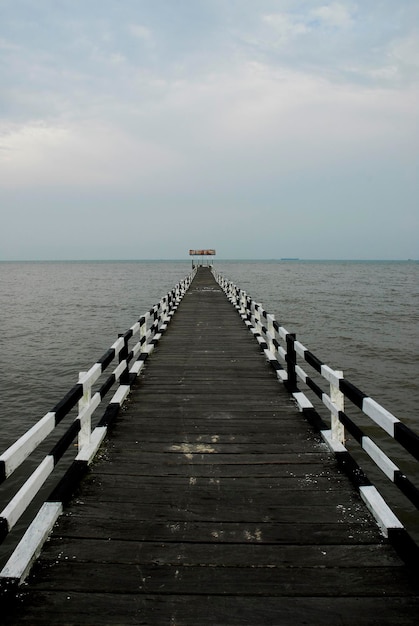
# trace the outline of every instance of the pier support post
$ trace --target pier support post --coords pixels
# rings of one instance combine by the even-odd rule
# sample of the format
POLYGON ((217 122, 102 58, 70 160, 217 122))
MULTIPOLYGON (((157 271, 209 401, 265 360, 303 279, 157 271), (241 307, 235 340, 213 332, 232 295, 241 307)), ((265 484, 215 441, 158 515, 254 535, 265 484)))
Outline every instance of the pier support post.
MULTIPOLYGON (((90 443, 91 425, 91 415, 89 411, 81 424, 80 430, 78 436, 78 446, 79 450, 90 443)), ((91 400, 91 389, 90 384, 88 388, 84 393, 84 394, 78 403, 78 412, 80 416, 86 407, 90 404, 91 400)), ((79 372, 79 382, 81 382, 86 372, 79 372)))
POLYGON ((240 307, 239 311, 240 315, 245 316, 247 315, 246 297, 246 293, 242 290, 240 290, 240 294, 239 303, 240 307))
MULTIPOLYGON (((121 386, 122 385, 129 385, 129 372, 128 365, 125 370, 122 373, 119 380, 121 386)), ((119 363, 122 363, 128 356, 128 348, 127 341, 125 341, 125 344, 119 354, 119 363)), ((118 337, 123 337, 124 335, 119 333, 118 337)))
POLYGON ((287 371, 288 377, 286 383, 287 388, 290 393, 295 392, 297 389, 296 362, 296 354, 295 347, 296 333, 288 333, 286 336, 287 351, 286 355, 287 371))
POLYGON ((266 320, 267 318, 268 343, 268 347, 270 351, 275 355, 276 347, 274 343, 275 333, 275 329, 274 325, 275 319, 273 315, 268 314, 266 320))
MULTIPOLYGON (((333 440, 338 442, 344 445, 345 441, 345 430, 343 425, 335 414, 331 412, 331 435, 333 440)), ((338 387, 331 383, 330 386, 330 398, 332 402, 337 408, 340 411, 344 412, 344 399, 345 397, 338 387)), ((343 371, 335 371, 336 376, 339 378, 343 378, 343 371)))

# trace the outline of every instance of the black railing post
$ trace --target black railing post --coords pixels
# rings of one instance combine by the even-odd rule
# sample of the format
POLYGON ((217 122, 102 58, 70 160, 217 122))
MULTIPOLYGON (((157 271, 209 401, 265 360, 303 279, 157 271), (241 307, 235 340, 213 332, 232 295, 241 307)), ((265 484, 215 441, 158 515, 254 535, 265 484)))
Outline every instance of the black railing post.
MULTIPOLYGON (((120 364, 123 360, 127 359, 129 353, 128 350, 128 340, 125 340, 125 343, 119 354, 119 362, 120 364)), ((120 377, 119 381, 121 385, 125 385, 129 384, 129 372, 128 363, 126 368, 122 373, 120 377)), ((125 335, 121 334, 118 334, 118 337, 122 337, 125 335)))
POLYGON ((287 352, 286 356, 287 368, 288 379, 285 383, 286 387, 291 394, 297 390, 297 379, 295 367, 296 365, 296 353, 294 343, 295 345, 296 335, 295 333, 288 333, 286 336, 287 352))

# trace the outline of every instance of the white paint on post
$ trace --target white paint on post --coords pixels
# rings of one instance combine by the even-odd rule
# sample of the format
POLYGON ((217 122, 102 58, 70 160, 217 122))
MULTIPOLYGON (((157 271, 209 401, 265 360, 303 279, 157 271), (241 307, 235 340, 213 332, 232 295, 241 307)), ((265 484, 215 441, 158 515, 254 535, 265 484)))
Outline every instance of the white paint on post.
POLYGON ((371 398, 367 397, 369 398, 364 398, 362 408, 363 412, 367 415, 376 423, 382 428, 389 434, 394 438, 394 424, 401 421, 371 398))
POLYGON ((330 397, 325 393, 323 393, 322 396, 322 402, 331 413, 333 415, 334 415, 337 419, 339 410, 337 406, 334 405, 331 401, 330 397))
POLYGON ((265 356, 268 362, 269 361, 276 361, 276 357, 275 356, 269 349, 265 349, 264 352, 265 356))
POLYGON ((0 573, 0 578, 13 579, 17 579, 20 583, 24 581, 32 563, 36 559, 40 552, 42 547, 56 521, 61 514, 63 509, 61 503, 53 502, 48 502, 43 504, 37 515, 29 526, 15 550, 0 573))
POLYGON ((114 373, 116 380, 119 380, 120 377, 125 370, 127 366, 126 360, 123 360, 115 369, 113 373, 114 373))
MULTIPOLYGON (((331 411, 331 427, 332 437, 334 440, 343 444, 345 443, 345 432, 344 427, 335 411, 331 411)), ((344 395, 336 385, 331 382, 330 385, 330 399, 334 406, 340 411, 344 412, 344 395)), ((343 378, 343 371, 335 371, 334 373, 337 380, 343 378)))
POLYGON ((343 452, 347 452, 347 450, 343 444, 333 439, 331 430, 321 430, 320 433, 323 439, 332 451, 336 453, 343 452))
POLYGON ((147 328, 147 318, 148 317, 144 316, 144 321, 141 325, 140 327, 140 331, 139 335, 140 341, 146 336, 147 328))
POLYGON ((277 378, 283 383, 288 380, 288 375, 286 370, 284 369, 281 369, 277 370, 277 378))
POLYGON ((130 370, 130 373, 136 374, 138 377, 138 375, 144 367, 145 364, 144 361, 136 361, 132 366, 130 370))
POLYGON ((277 351, 278 355, 284 363, 285 362, 286 362, 286 353, 285 349, 280 346, 279 346, 277 351))
POLYGON ((281 326, 281 327, 278 328, 278 334, 280 338, 284 341, 286 341, 286 337, 289 333, 288 332, 285 328, 281 326))
POLYGON ((334 370, 327 365, 322 364, 324 365, 321 365, 321 376, 326 379, 329 383, 335 387, 339 387, 339 380, 344 377, 342 376, 344 375, 339 375, 339 371, 338 370, 334 370))
POLYGON ((245 314, 246 312, 246 293, 243 291, 241 291, 240 294, 240 312, 241 314, 245 314))
POLYGON ((136 359, 141 352, 141 350, 142 346, 140 342, 137 342, 134 347, 132 351, 133 353, 133 359, 136 359))
MULTIPOLYGON (((91 386, 89 385, 83 384, 84 393, 78 404, 78 417, 80 421, 80 429, 78 435, 78 448, 80 449, 89 444, 91 429, 91 413, 87 410, 91 402, 91 386)), ((87 372, 79 372, 79 383, 82 383, 87 372)))
POLYGON ((140 324, 138 320, 130 329, 133 333, 133 336, 135 336, 138 332, 140 329, 140 324))
POLYGON ((300 366, 296 365, 295 368, 296 375, 305 383, 307 379, 307 375, 306 373, 300 366))
POLYGON ((394 481, 394 473, 399 469, 378 446, 368 437, 362 437, 362 447, 376 464, 393 483, 394 481))
POLYGON ((115 350, 115 355, 118 355, 120 351, 121 351, 125 344, 123 337, 119 337, 110 348, 115 350))
POLYGON ((91 435, 89 444, 80 451, 75 460, 78 461, 82 461, 90 464, 97 452, 102 442, 106 435, 107 429, 106 427, 96 427, 93 431, 91 435))
POLYGON ((295 341, 294 343, 294 347, 297 354, 303 358, 305 357, 305 353, 307 350, 307 348, 302 344, 298 341, 295 341))
POLYGON ((2 454, 0 460, 4 461, 6 470, 6 477, 10 476, 13 472, 36 448, 55 428, 55 412, 49 412, 2 454))
POLYGON ((102 367, 100 363, 95 363, 87 372, 83 372, 79 374, 79 378, 78 382, 83 385, 83 392, 85 393, 90 390, 92 385, 98 380, 102 372, 102 367))
POLYGON ((2 512, 0 516, 7 519, 9 530, 14 526, 22 514, 38 492, 54 468, 54 461, 52 456, 48 455, 31 475, 2 512))
POLYGON ((314 408, 312 404, 305 394, 301 392, 293 392, 292 395, 294 399, 297 403, 299 410, 301 411, 314 408))
POLYGON ((375 518, 385 537, 388 537, 388 529, 400 529, 404 528, 402 524, 396 516, 391 510, 375 487, 371 485, 372 486, 360 486, 360 495, 375 518))
POLYGON ((273 344, 274 337, 273 333, 272 333, 268 330, 265 334, 265 338, 267 342, 268 346, 270 352, 275 352, 276 348, 274 342, 273 344))
POLYGON ((147 344, 147 345, 143 347, 143 352, 149 355, 153 352, 154 348, 154 345, 152 344, 147 344))
POLYGON ((80 428, 78 442, 78 447, 80 451, 84 446, 88 446, 90 441, 91 433, 91 417, 93 413, 100 404, 102 400, 99 392, 97 392, 91 400, 89 405, 84 408, 79 414, 77 419, 81 420, 80 421, 80 428), (85 428, 86 430, 85 437, 81 438, 80 434, 85 428))
POLYGON ((120 385, 110 402, 112 404, 116 403, 122 405, 122 404, 128 395, 130 391, 130 386, 128 385, 120 385))

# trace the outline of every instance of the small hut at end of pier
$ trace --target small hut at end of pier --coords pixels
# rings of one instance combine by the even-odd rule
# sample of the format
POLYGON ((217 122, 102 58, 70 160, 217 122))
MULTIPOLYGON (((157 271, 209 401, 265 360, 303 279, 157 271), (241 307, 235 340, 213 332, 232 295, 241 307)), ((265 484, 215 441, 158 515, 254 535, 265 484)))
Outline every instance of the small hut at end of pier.
POLYGON ((208 266, 213 266, 213 258, 216 253, 215 249, 189 249, 189 255, 194 257, 192 260, 192 270, 196 267, 207 265, 208 266), (204 262, 204 258, 206 258, 206 263, 204 262), (197 259, 198 256, 201 259, 197 259))

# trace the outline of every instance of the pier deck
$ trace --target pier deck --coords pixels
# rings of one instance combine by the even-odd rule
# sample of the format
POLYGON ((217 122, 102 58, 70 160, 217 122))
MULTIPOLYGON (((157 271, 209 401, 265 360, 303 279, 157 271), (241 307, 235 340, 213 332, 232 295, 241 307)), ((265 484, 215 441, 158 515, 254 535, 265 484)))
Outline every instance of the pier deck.
POLYGON ((160 624, 177 625, 358 624, 416 624, 419 597, 414 577, 385 540, 346 477, 338 472, 334 458, 305 420, 271 370, 259 348, 206 267, 200 269, 118 419, 112 433, 68 509, 59 520, 5 624, 160 624))

